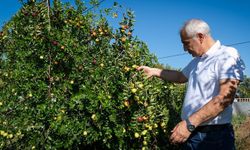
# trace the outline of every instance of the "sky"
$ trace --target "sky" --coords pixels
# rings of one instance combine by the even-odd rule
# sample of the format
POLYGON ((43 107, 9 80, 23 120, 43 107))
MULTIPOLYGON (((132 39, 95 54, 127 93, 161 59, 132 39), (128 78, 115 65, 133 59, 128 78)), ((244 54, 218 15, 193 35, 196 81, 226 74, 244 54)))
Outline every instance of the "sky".
MULTIPOLYGON (((245 75, 250 76, 250 61, 249 57, 250 49, 250 0, 153 0, 115 0, 115 1, 122 5, 124 9, 132 9, 136 16, 135 20, 134 35, 147 44, 151 53, 155 54, 158 58, 160 63, 179 69, 183 68, 193 59, 189 54, 172 57, 167 57, 184 53, 179 35, 179 30, 185 21, 192 18, 198 18, 207 22, 210 26, 213 38, 220 41, 222 44, 227 45, 249 41, 249 43, 234 45, 234 46, 239 52, 246 65, 245 75)), ((0 0, 0 27, 12 17, 20 8, 20 4, 18 0, 0 0)), ((113 6, 114 1, 112 0, 105 0, 100 6, 104 8, 113 6)), ((72 2, 75 0, 64 0, 63 1, 72 2)), ((86 1, 88 4, 89 0, 86 1)), ((111 21, 111 23, 116 23, 111 21)))

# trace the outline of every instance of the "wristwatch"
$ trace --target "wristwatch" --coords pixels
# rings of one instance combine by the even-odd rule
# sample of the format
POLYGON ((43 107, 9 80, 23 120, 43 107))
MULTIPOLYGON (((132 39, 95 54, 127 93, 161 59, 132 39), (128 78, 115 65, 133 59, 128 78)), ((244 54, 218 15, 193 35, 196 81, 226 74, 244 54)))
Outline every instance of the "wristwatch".
POLYGON ((192 124, 189 119, 188 117, 186 120, 185 120, 187 124, 187 128, 189 132, 193 132, 195 130, 195 126, 193 125, 192 124))

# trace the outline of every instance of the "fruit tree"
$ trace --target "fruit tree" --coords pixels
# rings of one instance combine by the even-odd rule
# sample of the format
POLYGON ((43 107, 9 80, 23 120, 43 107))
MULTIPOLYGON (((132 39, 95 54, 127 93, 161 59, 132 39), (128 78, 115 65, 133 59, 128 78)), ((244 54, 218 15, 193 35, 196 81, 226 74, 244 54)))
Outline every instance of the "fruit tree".
POLYGON ((180 109, 184 86, 177 86, 171 83, 165 83, 157 78, 146 79, 142 72, 135 70, 139 65, 160 66, 155 56, 150 53, 145 43, 133 35, 134 25, 134 15, 132 11, 120 12, 120 6, 116 3, 109 9, 96 9, 98 1, 93 0, 89 3, 94 7, 88 6, 80 0, 76 0, 74 5, 55 0, 51 5, 45 1, 27 0, 29 1, 20 1, 23 5, 13 18, 2 27, 0 34, 0 123, 0 149, 7 149, 138 149, 147 149, 170 148, 168 137, 173 126, 178 120, 178 113, 180 109), (120 18, 119 28, 112 27, 108 20, 120 18), (91 10, 87 8, 95 8, 91 10))

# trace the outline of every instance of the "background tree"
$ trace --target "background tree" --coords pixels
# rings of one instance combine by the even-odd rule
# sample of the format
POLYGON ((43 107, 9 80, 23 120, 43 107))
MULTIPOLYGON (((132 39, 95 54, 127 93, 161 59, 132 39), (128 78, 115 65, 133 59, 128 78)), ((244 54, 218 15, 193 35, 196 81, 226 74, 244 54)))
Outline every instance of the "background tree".
POLYGON ((250 98, 250 78, 246 76, 245 76, 243 81, 240 85, 238 91, 238 96, 242 98, 250 98))

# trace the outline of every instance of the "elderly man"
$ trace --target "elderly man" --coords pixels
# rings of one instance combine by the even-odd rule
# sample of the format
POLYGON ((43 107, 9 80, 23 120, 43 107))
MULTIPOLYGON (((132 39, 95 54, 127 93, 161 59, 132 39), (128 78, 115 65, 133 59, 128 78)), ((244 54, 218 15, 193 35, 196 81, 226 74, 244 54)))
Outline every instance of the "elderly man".
POLYGON ((234 140, 234 132, 231 124, 232 114, 232 103, 238 86, 243 77, 244 64, 235 48, 225 46, 221 45, 220 41, 216 41, 212 38, 208 24, 202 20, 196 19, 191 19, 186 22, 180 31, 180 35, 184 50, 191 54, 194 58, 182 71, 166 70, 159 69, 146 66, 140 66, 137 70, 143 70, 145 74, 149 77, 155 76, 167 81, 178 83, 184 83, 188 82, 188 85, 182 109, 182 121, 177 124, 172 131, 170 141, 175 144, 180 143, 184 143, 184 149, 197 150, 209 150, 213 149, 224 150, 231 150, 235 149, 234 140))

